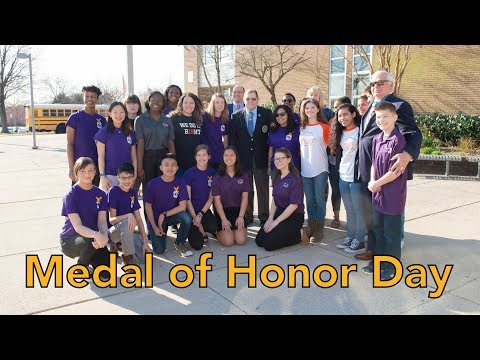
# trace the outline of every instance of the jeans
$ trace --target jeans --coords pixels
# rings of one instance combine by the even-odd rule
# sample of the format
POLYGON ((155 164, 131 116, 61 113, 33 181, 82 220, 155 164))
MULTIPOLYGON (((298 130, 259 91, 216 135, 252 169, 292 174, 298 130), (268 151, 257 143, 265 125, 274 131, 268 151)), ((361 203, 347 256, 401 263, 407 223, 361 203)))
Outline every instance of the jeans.
MULTIPOLYGON (((376 239, 375 255, 387 255, 396 257, 399 261, 401 258, 401 240, 400 236, 401 230, 401 215, 389 215, 383 214, 373 209, 373 223, 376 239)), ((392 267, 389 263, 386 267, 392 267)))
POLYGON ((366 231, 362 208, 361 205, 361 183, 347 182, 339 178, 339 187, 342 199, 346 210, 347 218, 347 236, 352 239, 355 239, 361 242, 363 242, 366 231))
POLYGON ((190 229, 192 221, 190 214, 186 210, 177 214, 168 217, 163 221, 162 228, 165 233, 163 236, 157 236, 152 229, 150 232, 150 237, 152 244, 153 251, 157 254, 161 254, 165 252, 166 248, 166 233, 169 225, 180 224, 180 228, 177 230, 177 234, 176 243, 180 244, 186 242, 190 229))
POLYGON ((307 211, 309 220, 313 220, 321 222, 325 222, 326 210, 325 192, 327 186, 328 172, 325 171, 314 177, 310 178, 302 176, 303 187, 306 199, 307 211))

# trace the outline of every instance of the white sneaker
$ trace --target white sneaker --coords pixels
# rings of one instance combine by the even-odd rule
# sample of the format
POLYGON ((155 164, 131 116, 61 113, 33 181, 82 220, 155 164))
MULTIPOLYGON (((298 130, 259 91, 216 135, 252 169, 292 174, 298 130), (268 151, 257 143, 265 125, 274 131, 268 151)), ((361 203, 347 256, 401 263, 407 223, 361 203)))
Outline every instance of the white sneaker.
POLYGON ((193 255, 193 252, 187 249, 186 245, 183 243, 178 243, 174 242, 174 247, 177 252, 179 252, 182 257, 188 257, 193 255))

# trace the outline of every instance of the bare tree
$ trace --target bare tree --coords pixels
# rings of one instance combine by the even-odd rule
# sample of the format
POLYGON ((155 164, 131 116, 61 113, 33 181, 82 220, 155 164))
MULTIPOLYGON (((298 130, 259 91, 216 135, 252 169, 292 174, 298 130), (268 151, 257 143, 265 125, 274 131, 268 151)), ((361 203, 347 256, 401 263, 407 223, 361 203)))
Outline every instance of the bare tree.
POLYGON ((69 94, 73 92, 72 87, 65 79, 59 76, 50 77, 46 76, 45 78, 41 79, 41 83, 44 87, 50 94, 49 98, 53 100, 48 100, 48 102, 65 104, 72 103, 69 94))
POLYGON ((328 70, 329 52, 322 49, 322 46, 317 45, 315 49, 315 55, 314 62, 310 61, 304 64, 306 69, 314 76, 315 80, 314 84, 319 84, 321 79, 328 81, 328 70))
MULTIPOLYGON (((406 68, 411 59, 410 45, 374 45, 373 47, 379 66, 378 68, 374 68, 372 61, 364 46, 357 45, 353 45, 353 49, 356 50, 363 60, 368 64, 371 74, 378 70, 385 70, 391 73, 395 81, 394 90, 394 94, 397 94, 400 90, 402 79, 406 68)), ((351 60, 346 56, 341 47, 335 47, 342 55, 348 63, 352 66, 352 70, 358 75, 358 70, 351 60)), ((362 78, 357 76, 362 82, 364 82, 362 78)))
POLYGON ((289 45, 270 45, 266 46, 249 46, 237 51, 237 59, 236 64, 241 75, 258 79, 271 95, 271 100, 273 105, 277 105, 275 93, 275 88, 285 75, 301 64, 309 60, 309 57, 306 57, 306 49, 302 53, 298 53, 289 45))
POLYGON ((222 92, 222 86, 230 82, 234 77, 234 62, 229 63, 225 61, 225 59, 231 57, 232 45, 188 45, 184 47, 187 51, 191 51, 195 53, 199 67, 199 73, 202 72, 203 77, 207 83, 210 93, 210 97, 213 93, 222 92))
MULTIPOLYGON (((98 103, 101 104, 110 104, 115 101, 123 101, 124 99, 123 90, 122 88, 117 86, 110 83, 97 82, 97 87, 99 87, 102 92, 102 94, 99 99, 98 103)), ((83 99, 82 102, 83 104, 83 99)))
POLYGON ((6 110, 5 102, 9 97, 22 92, 29 88, 29 73, 28 69, 29 65, 28 61, 21 60, 16 57, 19 52, 31 52, 28 47, 21 45, 0 45, 0 117, 2 129, 1 133, 8 133, 6 110))

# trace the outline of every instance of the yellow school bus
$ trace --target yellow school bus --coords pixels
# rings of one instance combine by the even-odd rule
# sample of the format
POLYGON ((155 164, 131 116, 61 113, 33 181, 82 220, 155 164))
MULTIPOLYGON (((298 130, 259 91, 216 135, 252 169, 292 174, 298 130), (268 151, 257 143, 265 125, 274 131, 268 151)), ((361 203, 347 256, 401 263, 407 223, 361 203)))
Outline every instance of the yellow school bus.
MULTIPOLYGON (((84 104, 34 104, 35 118, 35 131, 55 131, 57 134, 66 132, 66 123, 70 115, 80 110, 84 109, 84 104)), ((26 125, 31 132, 32 130, 32 113, 29 106, 25 106, 26 120, 26 125)), ((96 104, 96 111, 107 118, 106 113, 110 105, 102 104, 96 104)))

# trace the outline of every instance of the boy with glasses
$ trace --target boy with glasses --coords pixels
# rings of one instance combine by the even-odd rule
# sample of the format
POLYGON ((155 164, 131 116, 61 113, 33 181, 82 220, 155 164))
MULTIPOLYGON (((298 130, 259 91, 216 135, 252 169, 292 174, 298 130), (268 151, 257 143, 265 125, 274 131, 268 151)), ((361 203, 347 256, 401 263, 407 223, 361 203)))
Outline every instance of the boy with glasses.
POLYGON ((132 188, 134 183, 134 168, 132 164, 128 163, 122 163, 118 169, 117 177, 119 182, 119 186, 113 186, 108 193, 109 221, 112 226, 109 229, 109 235, 111 240, 116 244, 121 243, 123 252, 122 257, 124 265, 132 265, 134 262, 142 264, 145 262, 145 253, 153 250, 148 246, 144 223, 139 212, 140 206, 138 200, 136 191, 132 188), (134 231, 137 226, 140 236, 134 231))

